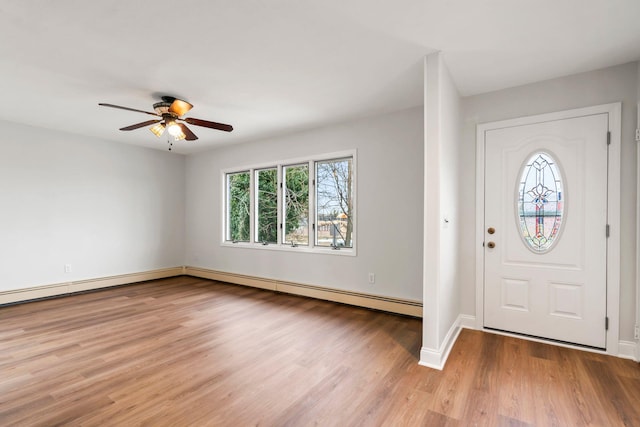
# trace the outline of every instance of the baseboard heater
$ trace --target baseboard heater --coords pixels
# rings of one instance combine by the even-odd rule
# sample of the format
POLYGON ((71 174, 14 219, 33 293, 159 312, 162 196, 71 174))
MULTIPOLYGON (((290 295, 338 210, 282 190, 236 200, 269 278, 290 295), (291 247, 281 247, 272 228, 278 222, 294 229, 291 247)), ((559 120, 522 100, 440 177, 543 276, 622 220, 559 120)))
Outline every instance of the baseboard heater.
POLYGON ((377 295, 356 292, 318 286, 257 277, 187 266, 184 270, 184 274, 197 277, 264 289, 336 302, 400 314, 416 317, 422 317, 422 302, 413 300, 402 299, 377 295))
POLYGON ((184 275, 286 293, 362 307, 416 317, 422 317, 422 302, 324 287, 277 280, 188 266, 164 269, 70 282, 4 291, 0 292, 0 306, 58 297, 116 286, 120 286, 150 280, 174 277, 184 275))

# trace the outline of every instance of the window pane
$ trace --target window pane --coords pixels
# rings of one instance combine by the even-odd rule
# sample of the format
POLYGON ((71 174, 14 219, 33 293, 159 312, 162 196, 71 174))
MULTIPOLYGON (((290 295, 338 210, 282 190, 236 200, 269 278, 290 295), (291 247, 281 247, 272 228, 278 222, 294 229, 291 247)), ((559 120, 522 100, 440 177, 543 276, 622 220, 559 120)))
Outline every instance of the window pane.
POLYGON ((284 212, 283 218, 284 226, 284 243, 290 244, 305 245, 309 245, 309 226, 308 222, 309 212, 309 168, 307 163, 303 165, 287 166, 283 166, 283 176, 284 186, 283 190, 284 198, 284 202, 283 206, 284 212))
POLYGON ((549 154, 541 152, 533 155, 524 166, 520 174, 518 205, 518 211, 521 234, 525 243, 534 251, 538 253, 543 253, 549 250, 558 235, 562 223, 564 194, 562 190, 563 182, 555 161, 549 154))
POLYGON ((352 215, 353 211, 352 195, 353 191, 353 176, 352 158, 316 162, 316 229, 316 245, 321 246, 346 247, 352 247, 353 221, 352 215))
POLYGON ((277 243, 277 168, 256 171, 256 180, 257 184, 256 199, 257 208, 256 241, 261 242, 277 243))
POLYGON ((227 174, 227 233, 226 240, 235 241, 249 241, 250 235, 250 176, 249 172, 241 172, 239 173, 227 174))

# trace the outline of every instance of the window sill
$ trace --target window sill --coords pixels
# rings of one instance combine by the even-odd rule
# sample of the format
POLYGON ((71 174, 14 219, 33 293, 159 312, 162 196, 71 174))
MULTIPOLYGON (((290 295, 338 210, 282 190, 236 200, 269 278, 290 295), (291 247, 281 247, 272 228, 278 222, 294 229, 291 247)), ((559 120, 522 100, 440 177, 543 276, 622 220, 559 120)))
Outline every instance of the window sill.
POLYGON ((226 247, 248 249, 274 251, 314 254, 348 256, 356 256, 356 252, 355 248, 348 248, 334 249, 330 247, 321 247, 297 246, 293 247, 289 245, 271 244, 264 245, 260 243, 241 242, 235 243, 225 241, 221 243, 221 247, 226 247))

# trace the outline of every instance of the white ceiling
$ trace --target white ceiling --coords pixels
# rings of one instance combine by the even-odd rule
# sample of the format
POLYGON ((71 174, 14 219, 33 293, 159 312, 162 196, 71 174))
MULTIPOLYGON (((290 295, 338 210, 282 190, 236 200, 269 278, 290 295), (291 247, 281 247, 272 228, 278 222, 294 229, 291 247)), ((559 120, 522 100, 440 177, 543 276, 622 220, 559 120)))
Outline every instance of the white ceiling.
POLYGON ((232 124, 236 128, 231 134, 190 125, 200 139, 193 142, 181 141, 173 146, 177 153, 193 153, 210 148, 332 124, 361 117, 422 105, 422 67, 424 55, 440 50, 462 95, 466 96, 623 63, 640 59, 640 0, 328 0, 318 1, 296 0, 186 0, 179 2, 164 0, 100 0, 11 0, 0 2, 0 119, 165 150, 168 144, 145 129, 122 133, 118 128, 150 119, 144 114, 98 107, 100 101, 149 111, 162 94, 183 98, 196 106, 186 116, 232 124))

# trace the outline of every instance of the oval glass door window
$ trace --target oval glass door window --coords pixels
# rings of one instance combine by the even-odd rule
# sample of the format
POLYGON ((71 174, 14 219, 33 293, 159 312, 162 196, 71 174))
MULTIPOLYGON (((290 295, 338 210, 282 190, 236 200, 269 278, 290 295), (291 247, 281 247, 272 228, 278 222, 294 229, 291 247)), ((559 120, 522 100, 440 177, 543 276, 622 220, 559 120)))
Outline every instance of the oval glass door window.
POLYGON ((539 152, 532 155, 523 167, 520 176, 517 207, 521 235, 526 245, 533 251, 537 253, 543 253, 549 251, 558 237, 562 224, 564 205, 563 181, 555 159, 547 153, 539 152))

